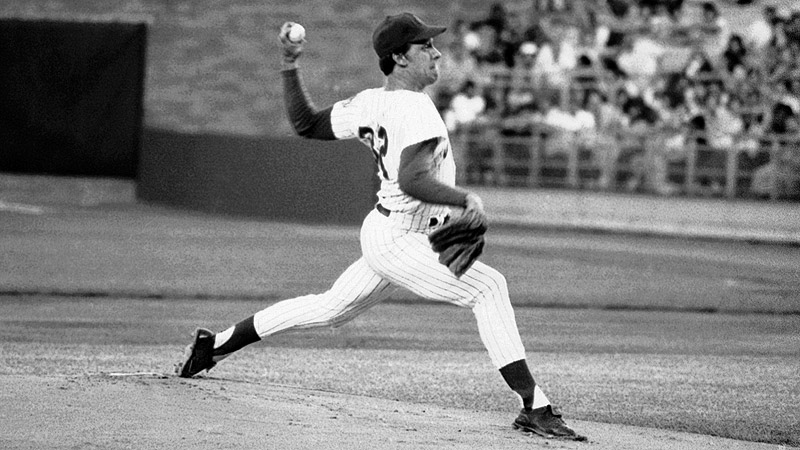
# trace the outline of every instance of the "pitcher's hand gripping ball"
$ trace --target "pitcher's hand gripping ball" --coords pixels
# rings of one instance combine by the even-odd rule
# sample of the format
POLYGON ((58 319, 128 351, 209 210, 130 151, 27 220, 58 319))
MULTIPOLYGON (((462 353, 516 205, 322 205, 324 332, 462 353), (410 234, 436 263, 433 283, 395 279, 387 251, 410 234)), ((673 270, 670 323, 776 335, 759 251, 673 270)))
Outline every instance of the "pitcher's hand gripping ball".
POLYGON ((290 27, 287 36, 290 42, 295 43, 300 43, 304 41, 305 37, 305 29, 301 24, 293 23, 290 27))
POLYGON ((302 25, 292 22, 284 22, 279 33, 279 38, 283 46, 283 51, 284 61, 288 63, 292 63, 299 57, 302 52, 305 41, 305 29, 302 25))
POLYGON ((482 214, 470 211, 447 223, 429 234, 428 238, 433 250, 439 254, 439 262, 445 265, 457 278, 464 274, 481 254, 485 244, 484 235, 488 228, 485 218, 482 214))

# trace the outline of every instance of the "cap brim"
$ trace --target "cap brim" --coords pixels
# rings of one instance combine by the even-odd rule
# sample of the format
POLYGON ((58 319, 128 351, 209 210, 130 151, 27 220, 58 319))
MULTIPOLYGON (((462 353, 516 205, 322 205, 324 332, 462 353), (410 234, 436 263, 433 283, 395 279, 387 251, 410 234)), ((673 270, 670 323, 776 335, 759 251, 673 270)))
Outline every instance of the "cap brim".
POLYGON ((416 36, 414 39, 409 42, 414 43, 418 43, 426 41, 445 32, 448 29, 445 27, 436 27, 430 26, 416 36))

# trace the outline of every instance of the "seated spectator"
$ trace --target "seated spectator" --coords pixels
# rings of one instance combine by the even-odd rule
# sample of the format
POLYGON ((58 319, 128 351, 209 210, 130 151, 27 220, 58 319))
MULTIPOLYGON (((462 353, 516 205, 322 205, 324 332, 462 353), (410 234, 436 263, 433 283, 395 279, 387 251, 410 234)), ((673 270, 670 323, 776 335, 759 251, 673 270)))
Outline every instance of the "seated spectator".
POLYGON ((524 16, 528 19, 524 22, 525 28, 520 38, 520 42, 530 42, 538 46, 550 39, 549 36, 542 25, 542 17, 533 7, 528 14, 524 16))
POLYGON ((662 0, 662 3, 666 5, 669 14, 675 19, 682 14, 684 4, 684 0, 662 0))
POLYGON ((556 86, 560 73, 560 69, 557 63, 553 43, 549 40, 547 40, 538 47, 532 69, 533 78, 535 86, 542 88, 547 88, 552 86, 556 86))
POLYGON ((738 139, 740 134, 744 132, 744 123, 743 118, 732 110, 725 98, 721 98, 718 95, 710 96, 707 106, 706 120, 707 128, 707 135, 709 144, 712 148, 725 150, 734 148, 734 144, 738 139))
POLYGON ((499 37, 499 42, 498 44, 503 55, 503 62, 507 68, 513 68, 515 64, 515 58, 518 50, 523 41, 522 34, 524 31, 524 16, 516 14, 509 16, 507 24, 503 32, 499 37))
POLYGON ((786 23, 785 30, 787 36, 787 40, 791 43, 791 42, 795 42, 800 43, 800 7, 796 7, 796 9, 792 13, 786 23))
MULTIPOLYGON (((729 100, 729 109, 741 119, 742 129, 732 147, 737 151, 751 158, 758 152, 759 146, 759 142, 762 132, 762 127, 758 113, 745 107, 742 99, 737 95, 732 95, 729 100)), ((744 155, 740 155, 739 157, 740 161, 744 155)))
POLYGON ((545 155, 549 157, 556 156, 566 156, 578 150, 584 139, 583 131, 594 129, 596 125, 593 115, 584 109, 578 108, 575 102, 569 102, 567 109, 563 109, 552 99, 546 99, 542 123, 548 127, 549 132, 545 149, 545 155))
POLYGON ((548 14, 564 12, 569 11, 572 7, 572 0, 532 0, 532 6, 533 10, 539 13, 543 13, 548 14))
POLYGON ((656 39, 663 41, 671 37, 675 23, 675 17, 669 11, 669 5, 660 1, 655 1, 652 6, 652 13, 648 18, 648 24, 652 33, 656 39))
POLYGON ((775 140, 779 146, 779 151, 770 154, 776 157, 755 170, 751 183, 751 192, 760 197, 776 197, 796 199, 800 197, 800 124, 797 114, 787 105, 777 103, 771 111, 770 125, 767 129, 768 136, 775 140))
POLYGON ((568 87, 570 80, 569 73, 577 64, 577 29, 573 27, 558 27, 558 33, 554 31, 554 35, 558 34, 560 39, 546 40, 539 46, 533 67, 534 79, 538 86, 559 89, 568 87))
POLYGON ((473 26, 472 31, 475 38, 474 48, 471 51, 473 56, 479 65, 499 65, 504 64, 504 57, 500 42, 500 38, 495 28, 487 23, 479 22, 473 26))
POLYGON ((664 79, 663 84, 659 92, 664 106, 670 108, 676 108, 684 103, 685 94, 689 87, 689 80, 679 73, 670 73, 664 79))
POLYGON ((629 80, 633 81, 639 89, 644 89, 650 84, 652 80, 658 73, 659 68, 658 61, 659 57, 663 51, 663 48, 652 40, 640 38, 627 38, 622 48, 616 59, 616 63, 629 80))
POLYGON ((765 100, 763 95, 764 89, 762 78, 759 68, 755 67, 749 67, 745 75, 744 79, 735 79, 729 80, 727 88, 729 92, 735 92, 742 102, 742 106, 744 110, 748 110, 752 115, 757 110, 763 109, 765 100))
POLYGON ((732 34, 726 47, 722 55, 722 66, 728 75, 732 76, 738 73, 738 77, 742 77, 746 73, 747 63, 747 50, 740 35, 736 34, 732 34))
POLYGON ((503 64, 505 61, 503 45, 503 37, 508 25, 508 19, 505 7, 502 2, 494 2, 490 5, 488 15, 484 18, 474 22, 471 27, 478 37, 478 46, 472 51, 479 64, 503 64))
POLYGON ((644 132, 651 126, 657 124, 659 117, 655 110, 649 106, 643 97, 639 94, 638 89, 634 86, 630 86, 624 89, 626 94, 622 96, 624 100, 621 106, 622 110, 628 118, 630 128, 636 128, 644 132))
POLYGON ((610 49, 617 49, 629 38, 634 35, 647 26, 641 19, 639 12, 638 4, 627 0, 608 0, 606 8, 607 13, 598 15, 598 22, 596 38, 599 46, 610 49))
POLYGON ((659 122, 659 117, 655 110, 650 106, 638 92, 629 88, 620 90, 617 101, 628 119, 628 126, 623 136, 628 143, 622 152, 620 158, 628 159, 632 174, 626 181, 626 189, 632 192, 644 189, 646 185, 648 168, 647 164, 646 143, 653 133, 653 127, 659 122))
POLYGON ((772 57, 767 60, 764 68, 766 80, 769 84, 775 84, 780 83, 784 80, 793 78, 800 74, 800 61, 796 58, 800 58, 800 46, 787 45, 774 50, 772 57))
POLYGON ((715 60, 719 58, 724 50, 730 38, 731 31, 730 26, 726 18, 722 16, 715 3, 710 1, 707 1, 702 3, 702 21, 699 28, 701 32, 700 36, 704 42, 703 49, 706 55, 715 60))
MULTIPOLYGON (((650 137, 645 141, 645 151, 642 161, 641 173, 637 173, 639 184, 643 185, 646 190, 661 195, 675 195, 681 192, 682 188, 676 181, 670 178, 670 165, 685 163, 692 144, 692 128, 687 121, 681 120, 676 122, 671 122, 654 130, 650 137)), ((675 112, 674 116, 680 116, 681 112, 675 112)), ((685 111, 685 107, 678 107, 681 109, 685 111)), ((631 185, 638 186, 632 182, 631 185)))
POLYGON ((793 111, 796 112, 800 111, 800 96, 796 89, 798 83, 797 79, 789 77, 778 80, 772 92, 772 96, 776 102, 786 105, 793 111))
POLYGON ((536 130, 536 125, 543 122, 543 115, 539 107, 539 103, 535 100, 528 103, 520 103, 508 108, 507 114, 502 121, 502 129, 501 133, 506 136, 532 136, 536 130))
POLYGON ((557 47, 558 51, 557 59, 558 65, 563 73, 567 73, 576 67, 578 62, 578 50, 580 43, 580 33, 579 29, 573 26, 568 26, 563 29, 563 33, 557 47))
POLYGON ((594 115, 596 124, 599 129, 614 133, 624 130, 629 125, 630 121, 628 117, 623 110, 623 106, 629 98, 626 90, 620 88, 617 92, 614 98, 609 98, 603 91, 597 90, 591 90, 587 92, 587 110, 594 115))
POLYGON ((508 24, 508 15, 505 7, 502 2, 497 1, 490 4, 487 16, 475 23, 475 25, 482 26, 487 26, 492 28, 497 36, 501 36, 505 30, 508 24))
POLYGON ((477 62, 463 39, 453 39, 445 44, 447 51, 443 51, 439 61, 440 71, 440 76, 439 81, 435 84, 448 84, 453 91, 457 90, 466 79, 472 79, 475 71, 477 70, 477 62))
POLYGON ((592 158, 600 167, 600 176, 597 182, 597 187, 601 189, 609 189, 615 180, 616 167, 620 152, 620 146, 619 135, 628 124, 628 120, 622 110, 608 100, 602 92, 593 89, 587 91, 584 102, 586 111, 592 114, 596 127, 587 129, 584 135, 587 139, 583 143, 591 152, 592 158))
POLYGON ((605 55, 595 44, 592 33, 583 31, 579 31, 578 38, 578 44, 576 48, 576 68, 583 71, 593 70, 599 73, 601 69, 602 60, 605 55))
POLYGON ((464 126, 470 125, 476 122, 486 110, 486 101, 474 82, 471 80, 466 80, 452 99, 449 106, 443 115, 444 121, 449 131, 456 132, 464 126))
POLYGON ((445 44, 448 51, 443 51, 439 63, 440 73, 438 81, 429 88, 431 95, 440 109, 447 107, 454 96, 467 80, 472 80, 480 90, 489 80, 480 77, 481 73, 477 68, 477 63, 465 46, 462 39, 454 39, 445 44))
POLYGON ((509 86, 507 86, 496 84, 485 85, 483 89, 483 95, 486 102, 486 109, 484 115, 483 115, 487 122, 496 122, 498 121, 507 115, 507 101, 506 97, 509 86))
POLYGON ((691 16, 686 11, 683 0, 665 0, 670 15, 672 19, 672 25, 670 35, 670 41, 677 43, 682 43, 685 45, 690 43, 695 39, 696 31, 695 33, 696 24, 691 16))
POLYGON ((467 36, 471 31, 469 22, 460 17, 456 17, 448 28, 449 36, 452 42, 458 41, 462 45, 466 46, 465 39, 466 41, 467 36))
POLYGON ((506 96, 506 116, 509 116, 517 114, 522 110, 529 111, 532 106, 536 103, 536 94, 532 87, 523 83, 515 83, 510 86, 506 96))
MULTIPOLYGON (((501 144, 498 125, 506 113, 506 101, 505 94, 507 87, 495 84, 488 84, 482 88, 482 98, 485 105, 482 113, 478 114, 468 126, 463 123, 459 126, 455 120, 458 134, 454 136, 462 141, 459 145, 454 145, 454 156, 459 160, 465 161, 463 173, 456 174, 465 182, 491 183, 497 181, 497 176, 493 160, 498 153, 501 144)), ((471 100, 465 103, 474 108, 478 101, 471 100)), ((453 121, 449 112, 447 121, 452 127, 453 121)))
POLYGON ((691 80, 706 79, 715 76, 715 68, 710 59, 701 48, 694 48, 688 60, 682 73, 687 78, 691 80))
POLYGON ((794 100, 793 110, 796 112, 800 112, 800 76, 792 76, 786 80, 786 88, 788 96, 791 96, 794 100))
POLYGON ((777 10, 774 5, 764 5, 761 16, 749 24, 745 30, 744 39, 747 46, 752 48, 753 51, 757 52, 767 47, 767 46, 773 38, 773 28, 778 19, 777 14, 777 10))
POLYGON ((514 65, 511 70, 510 81, 511 85, 518 84, 525 85, 532 88, 536 86, 534 74, 534 67, 539 48, 535 43, 528 41, 521 43, 515 55, 515 60, 514 65))

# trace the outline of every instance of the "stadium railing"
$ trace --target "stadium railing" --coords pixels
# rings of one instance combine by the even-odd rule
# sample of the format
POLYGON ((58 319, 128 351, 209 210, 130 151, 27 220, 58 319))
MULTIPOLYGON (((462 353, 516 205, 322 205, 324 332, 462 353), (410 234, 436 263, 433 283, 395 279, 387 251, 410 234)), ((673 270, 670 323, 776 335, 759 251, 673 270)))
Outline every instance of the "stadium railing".
POLYGON ((589 142, 576 133, 564 132, 545 125, 535 124, 523 135, 504 135, 502 124, 495 120, 461 127, 453 133, 459 166, 459 182, 465 184, 522 187, 560 187, 574 189, 661 193, 653 183, 655 177, 672 187, 670 194, 692 196, 710 196, 728 198, 800 199, 800 134, 743 134, 730 137, 731 146, 722 147, 710 145, 706 133, 694 133, 685 135, 678 151, 665 156, 663 142, 656 137, 660 130, 619 131, 614 134, 615 150, 612 162, 604 164, 589 142), (603 170, 609 171, 609 184, 599 183, 603 170), (753 144, 747 147, 737 144, 747 142, 753 144))

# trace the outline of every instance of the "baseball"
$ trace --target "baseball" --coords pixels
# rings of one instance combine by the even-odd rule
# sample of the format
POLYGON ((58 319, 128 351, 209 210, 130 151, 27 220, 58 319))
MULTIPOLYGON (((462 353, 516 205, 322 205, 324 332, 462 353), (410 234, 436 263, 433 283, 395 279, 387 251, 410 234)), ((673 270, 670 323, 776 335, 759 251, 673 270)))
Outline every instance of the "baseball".
POLYGON ((289 31, 287 36, 289 40, 293 43, 299 43, 303 41, 305 37, 305 29, 302 25, 294 23, 291 27, 289 31))

